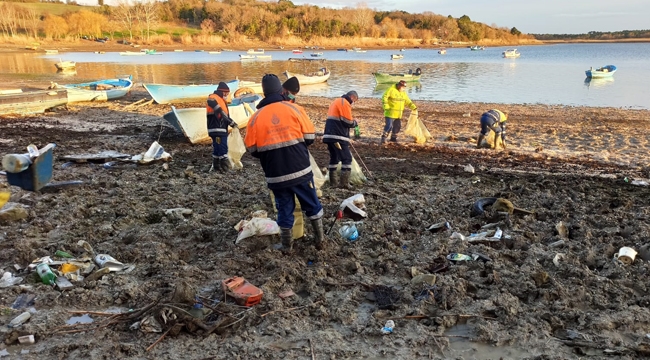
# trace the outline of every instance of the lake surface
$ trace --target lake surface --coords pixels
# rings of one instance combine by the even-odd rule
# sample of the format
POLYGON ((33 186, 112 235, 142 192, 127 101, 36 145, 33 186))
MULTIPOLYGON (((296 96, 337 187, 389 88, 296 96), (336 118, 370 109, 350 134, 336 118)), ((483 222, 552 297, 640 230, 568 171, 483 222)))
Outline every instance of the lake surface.
MULTIPOLYGON (((369 50, 365 52, 349 52, 320 49, 332 74, 327 84, 302 86, 301 95, 338 96, 350 90, 356 90, 361 97, 380 97, 387 86, 376 86, 372 72, 404 72, 421 68, 423 73, 421 81, 407 90, 413 101, 422 100, 532 104, 536 103, 650 109, 650 84, 647 75, 650 71, 650 43, 635 43, 609 44, 567 44, 517 47, 522 57, 515 59, 505 59, 500 55, 507 47, 495 47, 480 51, 471 51, 467 48, 449 48, 446 55, 439 55, 437 49, 369 50), (616 65, 618 69, 613 78, 586 80, 585 70, 609 64, 616 65), (390 54, 403 53, 404 59, 390 61, 390 54)), ((187 51, 181 52, 165 51, 162 55, 132 56, 120 56, 117 52, 101 54, 89 52, 73 52, 50 55, 30 53, 0 53, 0 77, 5 80, 26 79, 54 81, 63 84, 114 77, 118 74, 132 74, 136 82, 180 84, 216 83, 236 78, 259 82, 265 73, 276 73, 283 79, 282 72, 311 72, 318 69, 319 64, 289 62, 287 58, 308 57, 313 50, 304 50, 304 54, 293 54, 290 50, 266 52, 273 60, 239 60, 240 51, 213 53, 187 51), (60 59, 77 61, 77 70, 71 74, 57 73, 54 64, 60 59)))

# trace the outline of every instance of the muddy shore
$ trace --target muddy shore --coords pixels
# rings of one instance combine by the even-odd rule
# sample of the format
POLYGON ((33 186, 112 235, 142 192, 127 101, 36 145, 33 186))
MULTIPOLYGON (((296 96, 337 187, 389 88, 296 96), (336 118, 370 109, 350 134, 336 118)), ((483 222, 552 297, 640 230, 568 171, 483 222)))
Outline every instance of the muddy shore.
MULTIPOLYGON (((238 232, 232 226, 258 209, 274 214, 258 161, 246 153, 242 170, 223 175, 209 173, 210 145, 191 145, 161 118, 170 106, 152 104, 137 108, 127 105, 148 96, 140 86, 130 96, 108 103, 76 104, 38 116, 0 116, 0 154, 23 152, 28 144, 56 143, 53 181, 82 180, 85 185, 36 194, 11 187, 11 201, 26 207, 28 218, 0 223, 0 266, 25 280, 3 290, 0 335, 11 358, 302 359, 446 359, 576 359, 584 357, 632 359, 650 355, 650 290, 648 284, 650 252, 643 250, 650 234, 649 187, 632 185, 632 181, 650 178, 648 162, 650 111, 606 108, 468 103, 417 102, 419 113, 433 137, 426 145, 414 145, 403 135, 399 144, 377 146, 383 122, 379 99, 361 99, 353 108, 362 128, 362 139, 354 142, 355 156, 373 172, 371 181, 351 191, 323 188, 326 229, 341 201, 359 192, 365 195, 368 215, 356 242, 343 242, 333 230, 326 250, 315 250, 310 226, 290 256, 273 249, 278 237, 261 237, 234 244, 238 232), (14 263, 24 268, 33 260, 63 250, 80 257, 85 251, 78 241, 86 240, 97 253, 109 254, 124 263, 136 265, 132 271, 111 273, 63 292, 36 281, 35 274, 15 270, 14 263), (108 167, 92 163, 66 165, 61 156, 113 150, 129 154, 143 153, 156 140, 174 157, 168 164, 108 167), (480 113, 492 107, 510 112, 507 151, 475 149, 480 113), (237 274, 265 291, 262 303, 245 310, 225 300, 219 281, 237 274), (534 214, 515 213, 506 217, 491 209, 480 217, 470 217, 471 204, 483 197, 501 197, 534 214), (489 223, 498 223, 506 236, 499 241, 471 242, 450 236, 454 231, 467 236, 489 223), (209 335, 182 312, 190 310, 196 297, 213 310, 203 323, 224 325, 209 335), (32 318, 16 330, 5 325, 23 311, 10 308, 19 295, 35 295, 32 318), (640 251, 633 264, 626 266, 612 259, 623 245, 640 251), (94 311, 92 324, 65 326, 74 310, 94 311), (151 314, 162 325, 159 333, 129 328, 151 314), (482 254, 491 261, 448 262, 445 258, 449 253, 482 254), (379 286, 391 287, 396 296, 392 305, 380 310, 379 286), (449 232, 430 233, 426 228, 443 220, 452 224, 449 232), (436 275, 429 285, 412 281, 414 273, 436 275), (380 332, 387 319, 395 319, 394 333, 385 336, 380 332), (17 345, 17 336, 35 334, 34 345, 17 345), (165 215, 165 209, 191 208, 191 215, 165 215), (149 351, 146 350, 169 329, 167 335, 149 351), (284 298, 279 295, 289 289, 296 295, 284 298), (125 315, 111 318, 110 311, 123 311, 125 315), (161 313, 177 317, 164 323, 161 313), (472 164, 474 174, 463 169, 472 164)), ((330 98, 302 97, 298 99, 321 132, 330 98)), ((310 149, 321 168, 328 162, 327 148, 319 141, 310 149)))

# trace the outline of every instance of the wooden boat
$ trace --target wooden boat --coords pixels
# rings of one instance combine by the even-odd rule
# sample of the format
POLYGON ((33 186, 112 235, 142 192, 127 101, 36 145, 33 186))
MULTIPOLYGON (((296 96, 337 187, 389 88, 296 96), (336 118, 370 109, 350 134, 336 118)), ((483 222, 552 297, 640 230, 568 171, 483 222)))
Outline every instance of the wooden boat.
POLYGON ((212 54, 221 54, 221 51, 210 51, 207 53, 212 54))
POLYGON ((609 78, 613 76, 617 69, 617 67, 613 65, 607 65, 600 68, 595 69, 591 68, 590 70, 585 71, 587 77, 590 78, 609 78))
POLYGON ((291 51, 293 52, 291 53, 297 54, 301 54, 304 52, 300 49, 295 49, 291 51))
POLYGON ((323 53, 321 52, 317 52, 315 53, 311 53, 310 56, 313 57, 322 57, 323 55, 323 53))
POLYGON ((49 55, 58 54, 58 50, 53 49, 51 50, 45 49, 46 56, 47 55, 49 55))
POLYGON ((445 49, 440 49, 438 52, 438 54, 445 55, 447 52, 447 50, 445 49))
MULTIPOLYGON (((205 107, 178 109, 172 106, 171 111, 163 116, 171 125, 184 135, 193 144, 212 142, 208 134, 206 124, 206 112, 205 107)), ((237 123, 239 128, 243 128, 247 126, 249 118, 255 111, 257 104, 262 100, 262 96, 255 94, 233 99, 232 103, 228 105, 229 114, 232 119, 237 123)))
POLYGON ((137 52, 128 51, 124 52, 120 52, 119 54, 122 56, 142 56, 146 55, 146 52, 137 52))
POLYGON ((304 58, 289 58, 288 61, 293 62, 305 62, 318 61, 322 62, 326 60, 327 59, 321 58, 308 58, 302 57, 304 58))
POLYGON ((251 60, 256 58, 256 56, 254 55, 244 55, 240 54, 240 56, 239 54, 240 60, 251 60))
POLYGON ((264 49, 259 49, 255 50, 253 49, 249 49, 247 52, 247 54, 257 55, 259 54, 263 54, 265 53, 264 49))
POLYGON ((62 61, 55 63, 55 67, 60 70, 73 69, 76 67, 76 62, 72 61, 62 61))
MULTIPOLYGON (((165 104, 173 102, 184 102, 199 99, 205 99, 207 96, 215 91, 218 85, 214 84, 188 85, 147 84, 143 84, 144 87, 158 104, 165 104)), ((231 93, 234 93, 240 87, 240 80, 233 80, 227 83, 230 89, 231 93)))
POLYGON ((27 114, 42 113, 46 110, 58 106, 64 105, 68 103, 68 94, 67 89, 53 89, 49 90, 41 90, 17 93, 0 95, 0 115, 11 114, 27 114))
POLYGON ((502 54, 504 58, 516 58, 520 57, 521 54, 516 50, 518 49, 509 49, 505 51, 502 54))
POLYGON ((323 83, 327 81, 331 74, 329 70, 325 67, 319 70, 318 72, 310 74, 302 74, 292 73, 288 71, 283 72, 287 79, 295 76, 298 80, 301 86, 304 85, 323 83))
POLYGON ((55 83, 53 84, 53 88, 64 88, 68 90, 68 103, 95 101, 104 101, 111 100, 123 97, 130 91, 133 86, 132 76, 127 77, 123 78, 110 79, 78 84, 59 85, 55 83))
POLYGON ((417 68, 415 72, 403 73, 373 73, 374 78, 378 84, 385 84, 396 83, 402 80, 409 82, 415 82, 420 80, 421 76, 421 69, 417 68))
POLYGON ((403 55, 399 54, 391 54, 391 60, 403 59, 404 57, 403 55))

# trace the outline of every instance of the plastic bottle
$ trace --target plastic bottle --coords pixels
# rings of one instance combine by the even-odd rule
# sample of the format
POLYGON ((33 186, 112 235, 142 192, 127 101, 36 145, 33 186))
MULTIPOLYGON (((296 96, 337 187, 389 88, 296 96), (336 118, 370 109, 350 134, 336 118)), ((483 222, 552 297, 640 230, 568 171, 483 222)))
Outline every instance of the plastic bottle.
POLYGON ((31 165, 31 161, 28 155, 20 154, 6 154, 2 159, 2 165, 5 171, 12 173, 19 173, 27 169, 31 165))
POLYGON ((36 268, 37 273, 41 279, 44 284, 50 285, 54 285, 57 277, 56 276, 52 271, 49 266, 48 264, 42 263, 43 264, 39 264, 36 268))
POLYGON ((18 316, 11 321, 8 326, 11 327, 17 327, 21 325, 31 318, 31 314, 28 312, 24 312, 18 316))
POLYGON ((355 241, 357 240, 359 235, 356 227, 354 223, 349 225, 344 225, 340 228, 339 229, 339 233, 341 237, 349 241, 355 241))
POLYGON ((27 148, 30 158, 33 158, 31 159, 38 157, 40 154, 39 150, 37 146, 33 144, 29 144, 27 148))
POLYGON ((354 129, 354 137, 357 139, 359 139, 361 136, 360 126, 359 128, 358 124, 354 129))

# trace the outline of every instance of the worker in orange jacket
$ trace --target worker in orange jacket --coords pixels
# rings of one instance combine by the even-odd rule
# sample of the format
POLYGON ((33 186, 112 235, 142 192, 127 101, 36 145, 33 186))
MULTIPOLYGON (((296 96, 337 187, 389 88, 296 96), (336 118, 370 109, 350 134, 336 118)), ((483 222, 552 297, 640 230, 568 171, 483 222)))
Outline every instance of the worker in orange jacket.
POLYGON ((323 138, 323 142, 327 144, 330 155, 329 170, 329 181, 332 188, 337 187, 338 183, 335 172, 339 162, 341 162, 340 187, 348 189, 350 186, 349 182, 351 173, 352 155, 350 151, 350 129, 358 126, 357 121, 352 118, 352 104, 359 99, 356 91, 350 91, 332 102, 328 110, 323 138))
POLYGON ((268 188, 273 191, 278 212, 277 222, 281 230, 280 234, 282 245, 281 249, 288 252, 293 248, 292 229, 294 221, 293 213, 296 197, 312 224, 317 248, 323 249, 324 235, 322 219, 323 209, 317 196, 307 147, 313 143, 315 138, 315 130, 313 124, 302 107, 289 102, 283 94, 282 84, 275 74, 266 74, 261 81, 265 98, 257 105, 258 111, 250 117, 244 142, 251 155, 259 159, 266 178, 268 188))
POLYGON ((210 171, 219 171, 226 172, 230 167, 230 163, 228 157, 228 147, 227 143, 228 131, 228 126, 236 128, 237 126, 236 122, 229 117, 229 111, 225 100, 231 91, 225 82, 220 82, 214 93, 209 95, 206 106, 207 122, 208 134, 212 140, 213 151, 212 156, 212 166, 210 171))

